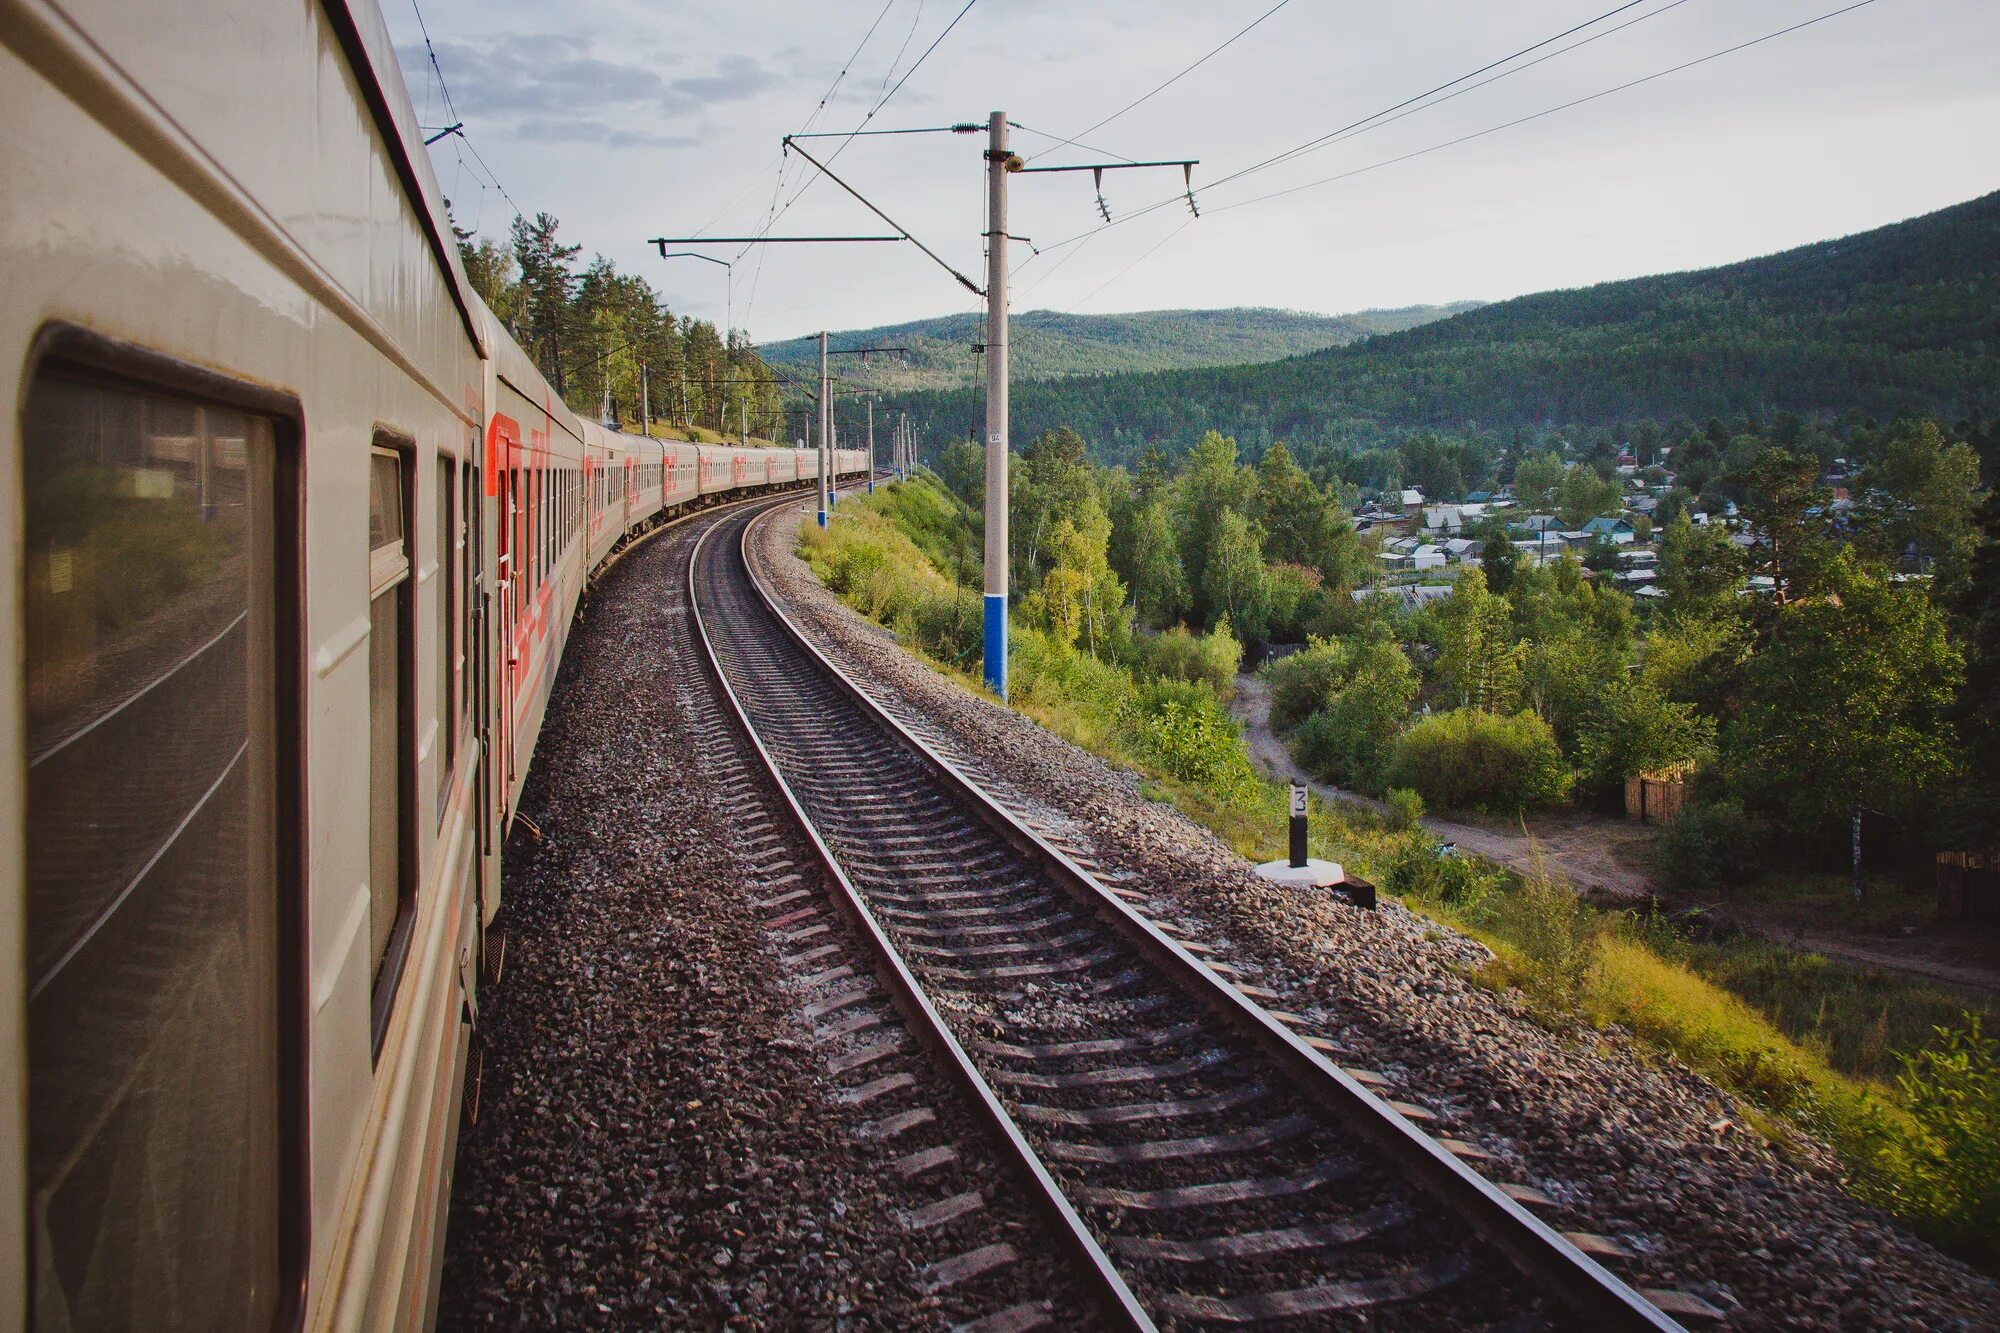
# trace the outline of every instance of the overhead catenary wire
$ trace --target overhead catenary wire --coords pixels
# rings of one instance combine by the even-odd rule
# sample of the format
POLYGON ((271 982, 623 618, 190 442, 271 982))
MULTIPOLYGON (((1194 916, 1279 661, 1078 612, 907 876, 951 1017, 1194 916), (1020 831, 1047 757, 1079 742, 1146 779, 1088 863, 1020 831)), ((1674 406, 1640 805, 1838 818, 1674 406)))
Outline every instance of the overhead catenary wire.
POLYGON ((1089 293, 1074 304, 1078 309, 1086 305, 1098 295, 1131 272, 1193 224, 1196 218, 1190 217, 1181 221, 1180 225, 1089 293))
POLYGON ((878 97, 882 94, 899 67, 920 24, 925 6, 925 0, 917 0, 910 26, 896 55, 885 72, 878 89, 878 97))
MULTIPOLYGON (((1418 157, 1538 119, 1625 90, 1789 34, 1871 4, 1875 0, 1859 0, 1855 3, 1654 73, 1529 115, 1370 165, 1250 199, 1220 204, 1206 203, 1209 193, 1256 171, 1298 155, 1299 149, 1289 150, 1212 182, 1199 192, 1210 212, 1220 212, 1292 193, 1418 157)), ((1509 76, 1677 7, 1685 0, 1671 0, 1667 4, 1615 27, 1443 97, 1433 96, 1501 66, 1634 6, 1627 4, 1453 80, 1309 142, 1315 147, 1340 135, 1344 141, 1509 76)), ((1043 254, 1056 252, 1166 207, 1181 203, 1185 196, 1177 193, 1124 213, 1119 217, 1042 247, 1043 254)))
POLYGON ((505 189, 494 172, 464 131, 462 118, 456 111, 418 0, 411 0, 412 8, 418 23, 428 61, 435 75, 449 121, 458 122, 453 137, 463 144, 466 151, 470 151, 493 187, 514 210, 516 216, 525 216, 525 212, 505 189))
MULTIPOLYGON (((1357 168, 1246 199, 1209 207, 1210 214, 1225 212, 1351 178, 1470 142, 1629 90, 1800 31, 1874 4, 1877 0, 1857 0, 1845 6, 1622 83, 1502 123, 1357 168)), ((1046 248, 1044 252, 1087 239, 1118 223, 1105 224, 1046 248)), ((1180 200, 1178 194, 1118 219, 1125 222, 1180 200)), ((1119 279, 1159 248, 1158 244, 1111 279, 1119 279)))
POLYGON ((1876 3, 1876 0, 1856 0, 1848 5, 1672 66, 1551 107, 1433 145, 1349 171, 1216 207, 1211 211, 1222 212, 1317 187, 1482 138, 1632 89, 1791 34, 1876 3))
MULTIPOLYGON (((887 92, 881 94, 856 128, 857 132, 865 128, 917 71, 972 8, 977 0, 966 0, 965 4, 887 92)), ((784 195, 785 162, 781 161, 771 209, 758 235, 765 235, 825 172, 825 168, 821 167, 780 204, 779 200, 784 195)), ((746 321, 753 307, 760 287, 764 255, 760 251, 757 264, 752 273, 745 313, 746 321)), ((851 136, 835 148, 826 160, 830 164, 853 141, 851 136)), ((752 246, 746 246, 735 258, 739 262, 752 246)), ((805 130, 811 130, 813 126, 810 117, 805 130)), ((902 51, 891 67, 900 62, 902 51)), ((917 15, 920 20, 922 8, 920 3, 917 15)), ((909 42, 906 37, 904 51, 909 42)), ((857 46, 856 57, 861 49, 857 46)), ((916 29, 913 21, 912 33, 916 29)))
POLYGON ((1219 44, 1154 88, 1074 136, 1062 140, 1032 156, 1039 157, 1071 144, 1087 147, 1080 142, 1083 136, 1091 134, 1127 114, 1192 73, 1285 7, 1291 0, 1278 0, 1278 2, 1219 44))
MULTIPOLYGON (((860 122, 826 158, 826 164, 831 164, 850 145, 855 134, 866 128, 871 121, 921 67, 978 1, 966 0, 965 4, 896 83, 876 101, 860 122)), ((816 163, 818 170, 796 189, 771 218, 767 226, 774 225, 826 173, 826 165, 816 163)))
POLYGON ((1215 189, 1232 181, 1279 164, 1308 151, 1337 136, 1403 109, 1500 67, 1647 2, 1647 0, 1627 0, 1614 8, 1535 43, 1382 110, 1306 141, 1302 144, 1211 182, 1207 189, 1215 189))

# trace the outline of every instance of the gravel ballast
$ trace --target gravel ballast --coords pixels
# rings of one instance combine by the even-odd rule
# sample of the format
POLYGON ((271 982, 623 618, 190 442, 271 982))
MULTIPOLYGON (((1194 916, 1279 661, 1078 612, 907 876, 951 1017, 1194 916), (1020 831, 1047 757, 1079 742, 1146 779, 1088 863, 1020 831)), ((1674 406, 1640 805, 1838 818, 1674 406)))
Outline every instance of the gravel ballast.
POLYGON ((854 1034, 855 992, 872 988, 869 964, 826 903, 804 842, 781 817, 697 659, 685 602, 685 560, 704 515, 635 548, 595 586, 571 636, 505 860, 502 976, 483 992, 476 1048, 484 1054, 477 1120, 461 1127, 439 1314, 441 1327, 947 1327, 1012 1307, 1044 1307, 1066 1327, 1084 1322, 1080 1297, 957 1095, 894 1019, 854 1034), (871 1059, 871 1042, 898 1048, 871 1059))
POLYGON ((796 621, 834 660, 1004 802, 1027 809, 1043 833, 1085 850, 1106 869, 1136 875, 1158 920, 1211 947, 1241 980, 1277 993, 1266 1006, 1298 1014, 1336 1046, 1341 1063, 1383 1073, 1392 1097, 1425 1106, 1437 1117, 1429 1132, 1472 1142, 1493 1155, 1483 1168, 1493 1179, 1535 1187, 1553 1202, 1537 1211, 1556 1227, 1611 1236, 1634 1255, 1612 1266, 1633 1285, 1693 1292, 1727 1312, 1729 1327, 1993 1328, 2000 1287, 1844 1193, 1831 1152, 1803 1140, 1782 1156, 1747 1128, 1732 1096, 1682 1066, 1638 1049, 1618 1031, 1553 1032, 1533 1021, 1518 996, 1473 985, 1465 973, 1487 957, 1484 947, 1387 900, 1370 913, 1325 894, 1273 886, 1206 829, 1141 794, 1138 779, 932 671, 832 596, 795 555, 796 518, 784 514, 756 530, 756 567, 796 621))

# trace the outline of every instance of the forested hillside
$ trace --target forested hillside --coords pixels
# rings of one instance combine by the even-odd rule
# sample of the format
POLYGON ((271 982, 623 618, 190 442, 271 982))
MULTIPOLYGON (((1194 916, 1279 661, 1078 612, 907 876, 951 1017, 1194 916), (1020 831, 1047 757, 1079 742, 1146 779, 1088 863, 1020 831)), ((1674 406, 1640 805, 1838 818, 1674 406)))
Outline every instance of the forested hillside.
MULTIPOLYGON (((1236 437, 1254 458, 1275 438, 1306 446, 1365 445, 1409 428, 1511 432, 1517 428, 1793 413, 1811 417, 1932 413, 1951 418, 2000 412, 2000 192, 1903 223, 1728 266, 1527 296, 1405 331, 1276 363, 1034 383, 1019 375, 1012 399, 1012 430, 1022 440, 1062 426, 1079 431, 1104 458, 1130 461, 1150 442, 1178 453, 1211 428, 1236 437)), ((908 410, 931 444, 964 433, 980 409, 975 392, 915 394, 889 405, 908 410)))
MULTIPOLYGON (((1479 307, 1476 301, 1442 306, 1419 306, 1332 316, 1269 309, 1171 310, 1108 315, 1082 315, 1040 310, 1015 315, 1012 371, 1017 381, 1271 361, 1353 342, 1372 335, 1403 330, 1479 307)), ((895 345, 912 349, 907 359, 870 358, 866 366, 844 357, 838 371, 843 377, 886 390, 952 389, 975 385, 983 374, 983 360, 971 347, 981 338, 982 316, 966 313, 902 324, 829 334, 829 347, 837 349, 895 345)), ((761 353, 772 363, 817 372, 817 338, 797 338, 764 346, 761 353)))

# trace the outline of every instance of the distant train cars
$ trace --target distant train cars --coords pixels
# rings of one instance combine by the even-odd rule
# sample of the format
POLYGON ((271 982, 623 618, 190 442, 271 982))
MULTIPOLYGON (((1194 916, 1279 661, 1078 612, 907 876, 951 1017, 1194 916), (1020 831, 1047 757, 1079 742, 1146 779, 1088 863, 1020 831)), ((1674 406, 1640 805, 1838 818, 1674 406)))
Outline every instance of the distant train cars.
POLYGON ((162 9, 97 0, 0 4, 0 93, 9 224, 0 230, 0 332, 7 350, 0 523, 16 572, 0 584, 8 642, 0 809, 8 834, 0 864, 0 1329, 407 1327, 432 1316, 460 1099, 500 880, 499 850, 529 765, 575 605, 588 574, 626 537, 677 511, 814 479, 817 459, 805 451, 701 446, 612 433, 571 413, 468 287, 382 19, 372 4, 195 0, 162 9))

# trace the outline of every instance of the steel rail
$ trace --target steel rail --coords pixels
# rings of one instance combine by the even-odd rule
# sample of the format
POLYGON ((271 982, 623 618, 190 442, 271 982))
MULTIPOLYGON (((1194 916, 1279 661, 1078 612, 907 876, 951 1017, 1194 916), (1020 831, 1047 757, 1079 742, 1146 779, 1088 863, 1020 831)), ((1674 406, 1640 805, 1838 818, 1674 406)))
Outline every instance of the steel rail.
MULTIPOLYGON (((922 988, 849 878, 782 772, 726 674, 703 615, 696 580, 701 554, 710 537, 736 516, 731 514, 704 531, 691 548, 687 568, 687 596, 704 660, 735 719, 819 861, 824 883, 873 956, 878 977, 886 982, 913 1035, 933 1049, 951 1077, 969 1097, 976 1115, 983 1119, 1028 1189, 1033 1203, 1057 1225, 1058 1236, 1086 1275, 1102 1308, 1115 1327, 1151 1331, 1156 1327, 922 988)), ((786 496, 755 515, 743 526, 746 537, 758 520, 792 502, 786 496)), ((746 562, 745 569, 753 588, 758 585, 746 562)))
MULTIPOLYGON (((750 558, 750 536, 779 506, 773 506, 745 522, 738 550, 753 589, 788 634, 875 723, 909 747, 940 780, 994 830, 1037 863, 1056 882, 1093 909, 1184 992, 1218 1014, 1291 1077, 1297 1090, 1363 1137, 1406 1172, 1410 1180, 1461 1219, 1572 1312, 1600 1329, 1680 1330, 1680 1324, 1410 1122, 1114 894, 1093 875, 1002 806, 977 783, 889 713, 803 632, 762 580, 750 558)), ((803 810, 786 788, 787 796, 804 821, 803 810)), ((775 763, 759 744, 759 750, 775 773, 775 763)), ((839 875, 845 891, 855 893, 843 874, 839 875)), ((831 853, 813 836, 831 865, 831 853)))

